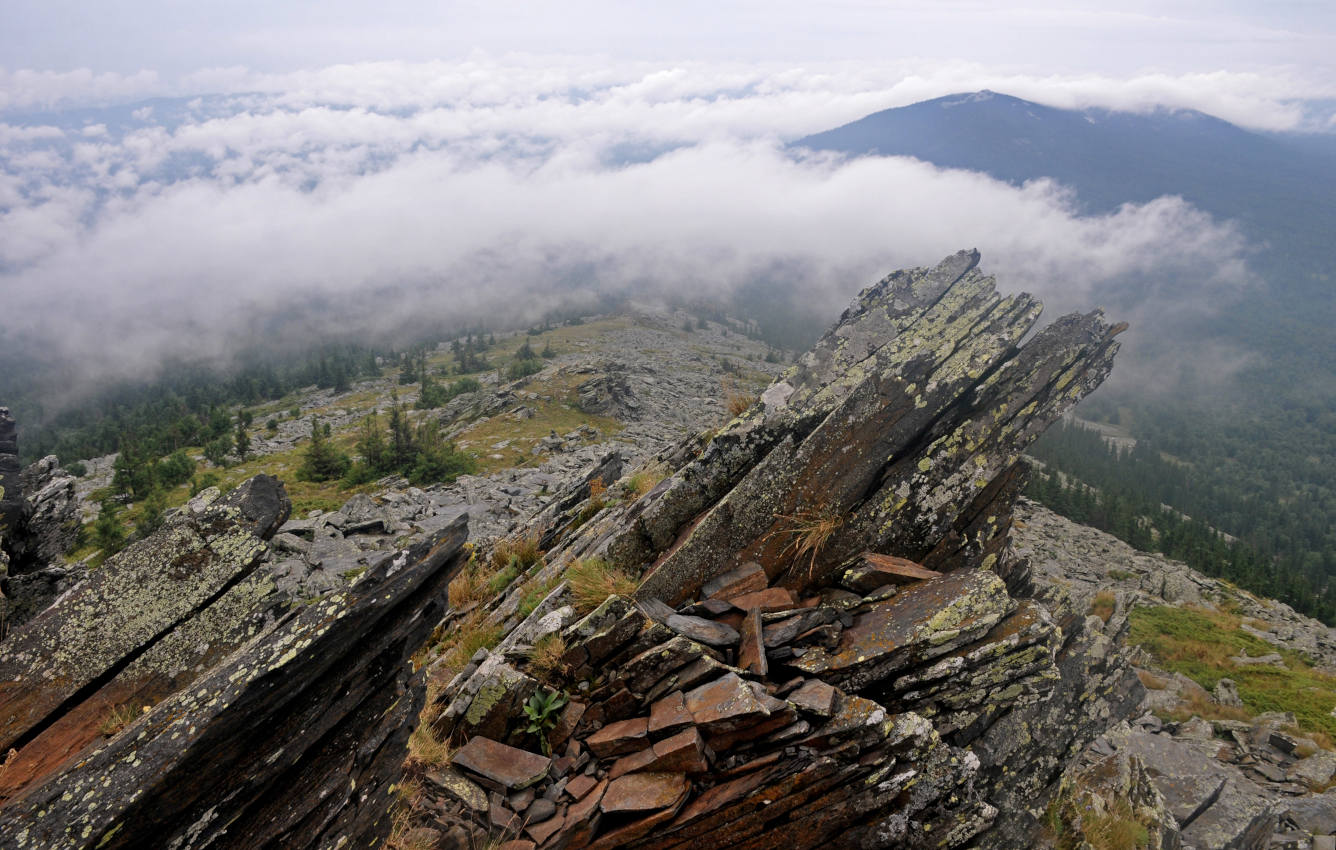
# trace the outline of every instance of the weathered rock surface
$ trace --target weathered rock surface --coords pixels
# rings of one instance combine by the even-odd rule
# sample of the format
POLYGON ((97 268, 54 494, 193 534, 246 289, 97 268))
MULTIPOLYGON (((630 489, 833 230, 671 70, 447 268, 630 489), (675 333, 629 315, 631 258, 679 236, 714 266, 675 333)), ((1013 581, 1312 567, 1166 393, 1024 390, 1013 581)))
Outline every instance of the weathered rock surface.
POLYGON ((464 518, 410 548, 383 554, 348 586, 302 605, 275 592, 264 540, 285 521, 290 506, 280 484, 261 475, 221 499, 199 498, 158 533, 119 554, 0 645, 0 715, 4 749, 14 749, 0 780, 0 848, 368 846, 389 833, 388 811, 421 700, 420 677, 411 676, 408 660, 444 614, 446 585, 464 561, 464 518))
POLYGON ((7 407, 0 407, 0 545, 11 536, 18 528, 23 516, 24 504, 20 482, 21 468, 18 457, 17 434, 17 425, 7 407))
POLYGON ((61 557, 73 547, 80 527, 79 501, 75 489, 75 478, 61 470, 55 457, 49 456, 19 470, 16 425, 7 408, 0 408, 0 633, 25 621, 83 576, 82 565, 64 565, 61 557))
MULTIPOLYGON (((670 474, 645 496, 620 506, 581 508, 582 522, 555 530, 538 519, 549 561, 536 578, 556 583, 572 559, 596 557, 643 577, 634 599, 615 596, 561 633, 566 650, 558 670, 530 678, 520 657, 505 676, 494 656, 468 668, 442 694, 441 733, 468 736, 475 703, 512 702, 528 689, 566 690, 581 718, 552 745, 565 749, 535 793, 557 792, 559 825, 533 837, 541 847, 904 847, 1030 846, 1040 814, 1071 756, 1140 701, 1140 685, 1107 634, 1047 601, 1021 598, 1028 571, 1005 549, 1025 444, 1105 377, 1118 344, 1098 314, 1062 318, 1021 345, 1040 309, 1028 296, 1001 297, 977 268, 978 254, 963 251, 934 268, 897 272, 865 292, 815 348, 703 448, 687 443, 658 456, 670 474), (683 761, 664 760, 681 736, 683 761)), ((475 831, 520 815, 446 806, 446 822, 475 831)), ((564 584, 543 605, 563 605, 564 584)))

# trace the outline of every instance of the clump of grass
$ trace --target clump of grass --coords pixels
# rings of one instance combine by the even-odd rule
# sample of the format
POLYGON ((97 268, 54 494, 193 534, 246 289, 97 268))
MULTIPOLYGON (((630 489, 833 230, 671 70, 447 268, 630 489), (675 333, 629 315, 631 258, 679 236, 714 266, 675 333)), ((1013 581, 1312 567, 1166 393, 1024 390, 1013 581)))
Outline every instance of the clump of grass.
POLYGON ((661 465, 654 464, 637 471, 627 478, 625 485, 626 490, 631 498, 639 498, 651 491, 665 476, 665 472, 661 465))
POLYGON ((638 588, 638 580, 626 572, 611 565, 599 557, 575 560, 567 569, 565 579, 569 584, 574 604, 579 613, 586 614, 595 609, 611 595, 630 595, 638 588))
POLYGON ((142 711, 128 704, 113 706, 110 712, 103 720, 99 728, 100 734, 104 737, 109 738, 113 737, 129 725, 141 715, 142 711))
POLYGON ((562 660, 567 650, 566 643, 559 633, 554 632, 539 639, 529 651, 529 672, 541 681, 547 681, 552 675, 560 670, 562 660))
POLYGON ((1090 604, 1089 613, 1099 617, 1103 622, 1107 623, 1114 612, 1116 607, 1116 594, 1111 590, 1104 590, 1097 593, 1090 604))
POLYGON ((423 796, 420 782, 415 778, 409 778, 400 783, 395 791, 397 796, 392 813, 392 829, 385 846, 389 850, 434 850, 435 844, 431 837, 433 833, 429 831, 416 831, 412 816, 414 811, 420 806, 423 796))
POLYGON ((476 609, 452 627, 438 628, 438 634, 434 635, 427 649, 426 656, 433 659, 432 674, 428 682, 428 688, 447 682, 466 666, 473 655, 481 648, 491 649, 499 643, 504 633, 501 625, 488 625, 483 611, 476 609))
POLYGON ((541 563, 544 553, 539 549, 540 538, 538 534, 532 533, 523 536, 501 540, 494 547, 491 556, 491 564, 494 570, 501 570, 512 566, 524 571, 541 563))
POLYGON ((724 380, 723 385, 725 407, 731 417, 735 418, 743 414, 758 400, 759 396, 740 389, 729 380, 724 380))
POLYGON ((408 746, 408 759, 410 764, 419 765, 425 768, 440 768, 449 764, 453 755, 453 749, 448 742, 440 739, 433 730, 433 723, 420 719, 418 726, 409 737, 408 746))
POLYGON ((459 608, 472 602, 479 602, 486 598, 488 581, 490 577, 474 559, 463 567, 449 585, 448 596, 451 607, 459 608))
POLYGON ((491 595, 495 596, 503 591, 517 578, 520 573, 519 568, 515 565, 510 565, 491 576, 486 583, 486 588, 491 595))
POLYGON ((1060 850, 1076 850, 1083 847, 1092 850, 1139 850, 1150 846, 1150 827, 1140 819, 1127 799, 1117 798, 1112 799, 1088 790, 1078 790, 1066 785, 1048 806, 1043 817, 1043 823, 1052 841, 1052 845, 1060 850))
POLYGON ((1135 573, 1123 570, 1113 569, 1108 572, 1108 576, 1112 579, 1120 581, 1124 581, 1136 577, 1135 573))
POLYGON ((1193 691, 1183 698, 1176 708, 1157 713, 1161 719, 1174 722, 1181 722, 1197 717, 1208 720, 1248 721, 1254 714, 1245 708, 1222 706, 1202 693, 1193 691))
POLYGON ((606 486, 601 479, 596 478, 589 482, 590 494, 584 506, 574 520, 574 527, 578 528, 596 515, 607 506, 606 495, 606 486))
POLYGON ((792 515, 778 514, 777 518, 786 522, 786 526, 770 534, 786 535, 789 540, 780 555, 791 554, 797 562, 809 556, 808 573, 810 577, 814 571, 816 558, 843 523, 844 518, 827 505, 802 509, 792 515))
POLYGON ((559 579, 555 577, 546 581, 531 580, 527 585, 518 605, 517 612, 520 617, 528 617, 559 583, 559 579))

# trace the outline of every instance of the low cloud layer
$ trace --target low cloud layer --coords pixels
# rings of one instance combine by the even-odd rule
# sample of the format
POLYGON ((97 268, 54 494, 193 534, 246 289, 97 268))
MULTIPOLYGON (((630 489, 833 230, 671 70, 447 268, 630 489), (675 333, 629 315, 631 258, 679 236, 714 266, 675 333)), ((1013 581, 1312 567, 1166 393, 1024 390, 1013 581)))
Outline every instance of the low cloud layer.
MULTIPOLYGON (((404 319, 438 314, 441 321, 508 310, 536 316, 573 288, 722 296, 781 267, 800 277, 814 312, 833 316, 856 290, 896 267, 930 264, 962 247, 978 247, 1006 290, 1029 289, 1060 310, 1090 307, 1112 281, 1135 277, 1145 289, 1133 313, 1192 309, 1246 284, 1244 246, 1233 229, 1171 197, 1096 217, 1078 216, 1067 189, 1042 181, 1019 187, 902 158, 846 160, 792 155, 782 141, 930 94, 918 79, 882 80, 873 71, 836 76, 732 66, 657 69, 393 64, 343 67, 279 78, 236 73, 225 94, 0 126, 0 331, 80 362, 86 378, 142 373, 167 356, 224 354, 272 313, 318 302, 341 328, 385 331, 404 319)), ((1042 84, 1077 105, 1098 88, 1109 106, 1117 88, 1075 79, 1042 84)), ((1129 106, 1162 90, 1145 81, 1119 89, 1129 106)), ((1026 96, 1023 81, 998 79, 991 87, 1026 96)))

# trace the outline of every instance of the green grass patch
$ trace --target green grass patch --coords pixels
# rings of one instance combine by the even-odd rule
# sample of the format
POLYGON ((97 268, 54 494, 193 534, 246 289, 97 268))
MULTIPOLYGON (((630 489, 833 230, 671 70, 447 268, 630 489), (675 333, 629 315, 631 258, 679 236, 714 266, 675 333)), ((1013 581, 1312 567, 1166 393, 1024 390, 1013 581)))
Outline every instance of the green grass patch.
POLYGON ((1336 704, 1336 678, 1314 669, 1302 652, 1278 648, 1241 630, 1238 616, 1202 609, 1163 606, 1134 609, 1129 616, 1130 627, 1129 642, 1147 650, 1166 670, 1184 674, 1209 691, 1224 677, 1234 680, 1246 710, 1253 715, 1264 712, 1293 712, 1302 730, 1336 737, 1336 718, 1330 715, 1336 704), (1229 658, 1245 653, 1253 657, 1275 653, 1283 657, 1285 668, 1236 665, 1229 658))
POLYGON ((540 464, 547 456, 532 454, 533 447, 552 432, 563 435, 587 424, 599 430, 601 440, 622 430, 622 424, 614 418, 583 413, 577 407, 578 397, 575 387, 588 376, 561 375, 549 380, 532 382, 527 389, 552 400, 531 400, 523 403, 535 410, 534 418, 517 420, 505 412, 469 427, 456 438, 456 446, 477 456, 479 474, 484 475, 505 469, 540 464), (509 444, 501 449, 494 448, 495 444, 509 440, 509 444))

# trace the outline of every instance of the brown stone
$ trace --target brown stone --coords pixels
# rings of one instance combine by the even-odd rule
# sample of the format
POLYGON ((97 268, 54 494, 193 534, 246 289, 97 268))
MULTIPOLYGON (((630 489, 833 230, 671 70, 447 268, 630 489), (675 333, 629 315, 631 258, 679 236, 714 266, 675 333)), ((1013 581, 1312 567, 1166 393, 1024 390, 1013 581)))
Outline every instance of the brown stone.
POLYGON ((736 569, 718 576, 705 584, 702 588, 702 595, 707 598, 729 600, 734 597, 766 588, 768 584, 768 578, 763 568, 755 562, 749 562, 736 569))
POLYGON ((533 841, 522 839, 514 839, 503 843, 499 845, 498 850, 535 850, 536 845, 533 841))
POLYGON ((733 597, 729 600, 735 607, 743 611, 747 611, 754 608, 758 609, 763 613, 770 613, 794 609, 797 604, 791 591, 782 587, 773 587, 733 597))
POLYGON ((539 845, 543 845, 555 834, 563 829, 565 822, 564 816, 558 811, 558 815, 539 822, 527 824, 524 831, 539 845))
POLYGON ((648 725, 649 735, 661 735, 672 734, 693 723, 692 714, 687 708, 684 696, 681 691, 675 691, 652 704, 648 725))
POLYGON ((601 815, 599 805, 608 787, 608 780, 601 780, 596 786, 580 799, 568 808, 562 828, 564 835, 563 840, 567 848, 576 848, 585 846, 597 828, 601 815))
POLYGON ((649 835, 657 826, 669 822, 676 816, 687 796, 683 796, 677 804, 646 817, 608 831, 589 846, 589 850, 615 850, 649 835))
POLYGON ((522 826, 522 819, 506 805, 505 800, 501 795, 495 793, 491 794, 488 816, 491 825, 504 833, 518 833, 522 826))
POLYGON ((866 593, 888 584, 902 585, 938 577, 942 573, 924 567, 908 559, 869 552, 864 552, 861 556, 859 564, 847 571, 842 581, 848 588, 862 593, 866 593))
POLYGON ((633 718, 628 720, 611 723, 585 739, 586 746, 600 759, 609 758, 641 750, 649 746, 647 718, 633 718))
POLYGON ((740 631, 740 639, 737 664, 741 668, 754 675, 763 677, 768 674, 768 664, 762 639, 761 612, 759 608, 750 608, 745 616, 740 631))
POLYGON ((716 752, 723 752, 731 749, 739 744, 761 738, 786 727, 796 719, 796 714, 791 707, 785 705, 784 709, 775 711, 766 717, 758 717, 752 722, 743 724, 734 729, 711 733, 708 737, 709 746, 716 752))
POLYGON ((579 775, 572 778, 566 785, 565 792, 570 796, 572 800, 580 800, 598 784, 597 780, 587 775, 579 775))
POLYGON ((809 680, 787 697, 788 701, 802 711, 822 717, 831 717, 835 710, 836 691, 833 687, 818 680, 809 680))
POLYGON ((714 681, 696 688, 685 695, 686 706, 696 724, 708 733, 720 733, 732 731, 767 716, 767 711, 744 681, 736 673, 729 673, 714 681))
POLYGON ((578 726, 587 709, 587 704, 580 702, 572 701, 567 703, 558 719, 557 724, 546 733, 551 751, 557 751, 562 748, 578 726))
POLYGON ((607 814, 657 811, 680 804, 689 792, 691 785, 682 773, 631 773, 611 781, 600 803, 600 809, 607 814))
POLYGON ((656 759, 650 768, 657 771, 678 772, 689 774, 703 773, 709 770, 705 744, 697 729, 692 727, 655 744, 653 748, 656 759))
POLYGON ((546 776, 552 759, 499 743, 488 738, 473 737, 454 753, 453 761, 454 765, 491 780, 511 790, 520 790, 535 784, 546 776))
POLYGON ((613 764, 609 770, 607 778, 613 780, 625 774, 647 770, 654 766, 659 759, 654 748, 648 748, 620 758, 613 764))

